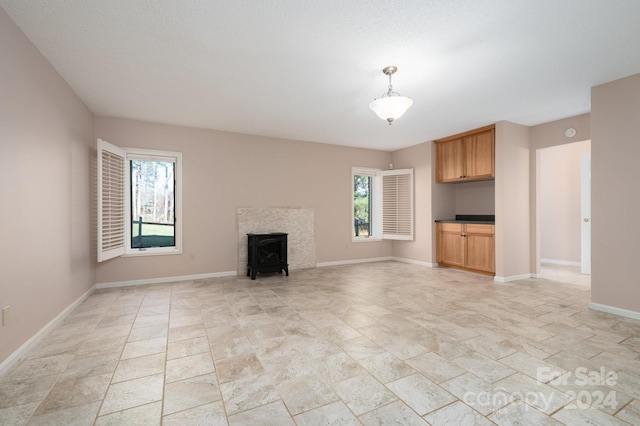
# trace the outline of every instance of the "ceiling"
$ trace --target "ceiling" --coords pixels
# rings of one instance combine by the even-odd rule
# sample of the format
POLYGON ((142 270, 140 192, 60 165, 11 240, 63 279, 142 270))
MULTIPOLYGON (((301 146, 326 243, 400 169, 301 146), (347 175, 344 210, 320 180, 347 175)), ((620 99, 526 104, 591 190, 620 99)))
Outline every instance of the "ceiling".
POLYGON ((590 87, 640 72, 640 0, 361 0, 200 0, 186 1, 164 0, 0 0, 3 8, 95 114, 274 137, 386 150, 390 151, 503 120, 530 126, 590 111, 590 87), (388 80, 381 70, 389 64, 399 67, 393 78, 394 90, 413 99, 415 104, 391 126, 369 110, 368 103, 386 91, 388 80))

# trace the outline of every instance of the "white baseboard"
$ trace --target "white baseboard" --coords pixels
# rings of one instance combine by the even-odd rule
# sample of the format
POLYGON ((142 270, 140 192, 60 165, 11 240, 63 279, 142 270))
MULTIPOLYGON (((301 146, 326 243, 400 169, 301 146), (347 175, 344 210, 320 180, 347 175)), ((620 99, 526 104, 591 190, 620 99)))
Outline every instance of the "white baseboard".
POLYGON ((223 272, 200 274, 169 277, 164 277, 156 278, 125 281, 101 283, 96 284, 96 289, 102 289, 133 286, 152 284, 157 284, 174 282, 196 280, 221 277, 236 276, 238 275, 237 271, 226 271, 223 272))
POLYGON ((606 305, 591 302, 588 306, 591 309, 616 315, 638 320, 640 320, 640 312, 633 311, 606 305))
POLYGON ((38 343, 44 337, 63 321, 71 312, 83 302, 95 291, 96 287, 93 286, 71 304, 67 307, 29 339, 3 361, 0 365, 0 376, 1 376, 17 363, 22 361, 28 351, 38 343))
POLYGON ((428 267, 430 268, 434 268, 438 266, 438 263, 432 263, 410 259, 395 257, 380 257, 378 258, 370 258, 350 260, 341 261, 323 262, 317 263, 315 267, 322 267, 335 266, 355 264, 375 262, 386 261, 394 261, 428 267))
POLYGON ((532 278, 532 274, 523 274, 519 275, 509 276, 505 277, 497 276, 494 277, 494 281, 505 283, 519 280, 532 278))
POLYGON ((389 257, 370 258, 340 261, 322 262, 317 263, 315 267, 323 267, 336 266, 354 264, 365 263, 385 261, 393 260, 393 258, 389 256, 389 257))
POLYGON ((432 268, 438 267, 438 263, 432 263, 421 261, 411 259, 395 257, 392 257, 391 260, 399 262, 418 265, 427 267, 432 268))
POLYGON ((558 260, 556 259, 542 259, 541 257, 540 262, 542 263, 546 263, 555 265, 570 266, 581 266, 581 262, 577 261, 558 260))

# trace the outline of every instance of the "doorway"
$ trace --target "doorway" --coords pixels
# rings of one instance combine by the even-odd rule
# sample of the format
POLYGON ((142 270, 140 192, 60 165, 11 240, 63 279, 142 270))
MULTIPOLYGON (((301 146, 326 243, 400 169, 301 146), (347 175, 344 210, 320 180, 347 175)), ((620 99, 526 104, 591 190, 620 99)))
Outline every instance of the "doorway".
POLYGON ((565 282, 572 282, 584 284, 590 273, 590 256, 591 252, 590 223, 590 140, 538 149, 537 153, 539 172, 537 185, 539 230, 537 243, 540 251, 539 277, 565 282))

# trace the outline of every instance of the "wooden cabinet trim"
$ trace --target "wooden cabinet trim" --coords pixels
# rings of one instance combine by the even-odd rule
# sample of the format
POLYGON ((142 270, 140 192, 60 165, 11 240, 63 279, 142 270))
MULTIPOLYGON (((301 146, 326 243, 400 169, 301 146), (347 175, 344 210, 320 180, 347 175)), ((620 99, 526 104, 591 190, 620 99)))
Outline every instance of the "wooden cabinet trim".
POLYGON ((490 125, 486 126, 472 130, 466 131, 458 134, 452 135, 447 137, 434 140, 433 142, 437 144, 437 143, 446 142, 455 139, 462 138, 466 136, 472 135, 476 133, 480 133, 489 130, 495 130, 495 123, 490 125))
POLYGON ((494 234, 494 225, 486 224, 466 224, 466 232, 469 233, 481 234, 492 235, 494 234))
POLYGON ((457 223, 439 223, 441 230, 447 232, 458 232, 462 233, 463 229, 463 224, 457 223))

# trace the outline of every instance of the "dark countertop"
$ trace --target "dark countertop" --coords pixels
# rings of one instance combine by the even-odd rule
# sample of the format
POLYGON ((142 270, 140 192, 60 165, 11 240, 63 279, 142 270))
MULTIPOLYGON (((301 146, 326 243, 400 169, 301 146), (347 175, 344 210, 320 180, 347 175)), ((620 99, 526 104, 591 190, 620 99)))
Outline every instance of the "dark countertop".
POLYGON ((455 219, 451 219, 435 220, 435 222, 440 223, 467 223, 484 224, 488 224, 495 225, 495 215, 456 215, 455 219))
POLYGON ((467 224, 471 223, 476 224, 486 224, 495 225, 495 221, 487 221, 467 220, 435 220, 436 223, 460 223, 467 224))

